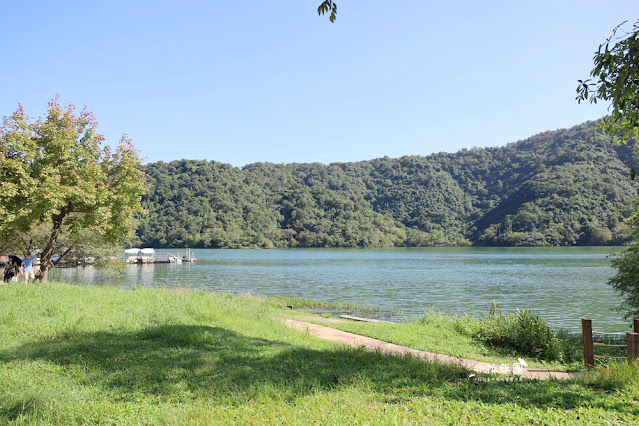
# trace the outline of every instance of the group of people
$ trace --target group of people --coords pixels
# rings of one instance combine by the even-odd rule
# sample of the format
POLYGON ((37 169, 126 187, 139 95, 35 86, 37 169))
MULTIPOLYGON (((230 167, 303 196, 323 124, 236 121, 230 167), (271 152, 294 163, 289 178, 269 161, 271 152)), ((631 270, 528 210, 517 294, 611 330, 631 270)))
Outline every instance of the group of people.
POLYGON ((32 257, 30 252, 28 252, 25 258, 21 259, 16 256, 6 256, 3 279, 3 284, 7 282, 17 280, 20 274, 24 277, 25 285, 34 280, 35 278, 34 266, 35 262, 35 258, 32 257))

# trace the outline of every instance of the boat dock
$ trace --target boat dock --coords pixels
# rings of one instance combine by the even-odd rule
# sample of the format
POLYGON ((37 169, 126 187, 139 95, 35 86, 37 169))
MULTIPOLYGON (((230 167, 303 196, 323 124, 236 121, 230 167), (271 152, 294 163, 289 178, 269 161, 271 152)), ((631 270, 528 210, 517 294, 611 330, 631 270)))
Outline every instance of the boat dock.
POLYGON ((141 249, 135 248, 124 250, 126 260, 130 263, 137 264, 173 263, 191 263, 197 260, 191 250, 187 248, 185 252, 167 253, 156 253, 154 249, 150 248, 145 248, 141 249))

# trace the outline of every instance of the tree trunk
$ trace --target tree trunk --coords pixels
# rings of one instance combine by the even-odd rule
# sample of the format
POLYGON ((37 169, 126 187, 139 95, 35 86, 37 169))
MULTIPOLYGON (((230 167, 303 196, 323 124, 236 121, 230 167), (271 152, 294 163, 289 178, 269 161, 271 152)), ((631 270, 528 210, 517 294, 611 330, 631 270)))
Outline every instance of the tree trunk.
POLYGON ((37 275, 36 278, 37 279, 44 283, 48 282, 48 273, 49 269, 43 269, 41 265, 41 267, 40 270, 37 275))
POLYGON ((56 248, 57 239, 59 235, 64 217, 66 216, 66 212, 64 209, 60 214, 52 216, 52 222, 53 226, 50 238, 47 244, 43 250, 40 257, 41 260, 40 269, 36 277, 38 279, 42 282, 48 282, 48 271, 54 266, 51 260, 56 248))

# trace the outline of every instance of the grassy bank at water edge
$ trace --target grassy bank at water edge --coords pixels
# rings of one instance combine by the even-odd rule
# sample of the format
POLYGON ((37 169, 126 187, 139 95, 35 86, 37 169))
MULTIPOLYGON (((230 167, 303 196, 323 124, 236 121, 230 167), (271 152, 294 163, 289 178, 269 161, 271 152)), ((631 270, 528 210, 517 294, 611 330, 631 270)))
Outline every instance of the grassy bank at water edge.
POLYGON ((483 381, 469 378, 466 370, 351 349, 284 327, 280 318, 310 316, 287 309, 277 301, 200 292, 82 286, 51 283, 0 287, 0 424, 208 424, 213 423, 284 424, 423 423, 427 421, 447 424, 472 423, 635 423, 639 417, 639 376, 637 365, 613 364, 609 377, 596 373, 571 382, 543 381, 506 381, 493 377, 483 381))

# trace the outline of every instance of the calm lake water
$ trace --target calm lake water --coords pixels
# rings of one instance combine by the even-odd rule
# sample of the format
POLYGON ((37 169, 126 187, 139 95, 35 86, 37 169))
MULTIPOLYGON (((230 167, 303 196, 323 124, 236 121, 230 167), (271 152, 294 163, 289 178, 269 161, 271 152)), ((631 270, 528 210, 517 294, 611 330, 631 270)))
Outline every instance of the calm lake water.
POLYGON ((124 276, 116 280, 90 267, 53 270, 53 278, 62 281, 92 284, 116 283, 125 286, 149 286, 182 287, 241 293, 250 292, 262 295, 287 296, 333 302, 360 303, 375 305, 392 311, 395 318, 406 316, 413 317, 430 310, 459 314, 464 313, 478 314, 487 311, 493 299, 502 303, 501 308, 507 310, 528 309, 546 319, 551 325, 575 331, 580 331, 580 318, 592 317, 594 329, 605 331, 626 331, 630 325, 613 309, 619 305, 619 299, 605 282, 614 274, 608 255, 623 248, 599 247, 568 247, 564 248, 421 248, 399 249, 299 249, 277 250, 193 250, 198 261, 193 264, 130 265, 124 276))

